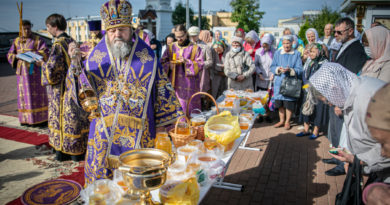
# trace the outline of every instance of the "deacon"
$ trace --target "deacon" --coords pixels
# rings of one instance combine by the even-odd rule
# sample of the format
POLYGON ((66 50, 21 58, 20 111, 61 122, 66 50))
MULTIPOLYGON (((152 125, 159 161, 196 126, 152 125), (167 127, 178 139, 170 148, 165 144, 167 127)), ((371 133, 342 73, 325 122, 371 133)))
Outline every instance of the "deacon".
MULTIPOLYGON (((72 68, 76 74, 80 73, 79 78, 79 90, 91 89, 94 93, 88 96, 97 96, 97 108, 95 112, 99 113, 91 122, 87 149, 85 169, 85 179, 88 185, 98 178, 112 178, 112 169, 116 167, 120 154, 133 149, 154 147, 154 142, 156 131, 165 130, 164 126, 172 124, 179 117, 183 115, 180 104, 177 100, 173 89, 165 73, 158 62, 153 51, 132 29, 131 21, 132 7, 128 1, 122 0, 111 0, 102 5, 101 12, 101 17, 107 31, 106 35, 92 51, 80 69, 77 59, 82 57, 77 52, 76 44, 70 45, 69 56, 77 56, 72 62, 72 68)), ((82 99, 87 96, 79 95, 79 99, 74 99, 83 106, 87 107, 82 99)))
POLYGON ((80 44, 80 49, 83 59, 85 59, 96 45, 99 43, 102 38, 101 24, 101 20, 90 20, 89 22, 88 20, 89 34, 90 32, 88 40, 81 45, 80 44))
MULTIPOLYGON (((203 54, 201 48, 197 45, 191 42, 190 41, 188 33, 184 25, 177 25, 175 28, 175 37, 177 41, 169 45, 163 55, 161 62, 170 79, 177 95, 184 112, 187 108, 188 101, 193 94, 200 91, 200 77, 199 73, 203 68, 203 54)), ((196 96, 189 105, 189 113, 194 109, 201 109, 201 101, 199 96, 196 96)))
POLYGON ((31 22, 27 20, 22 20, 22 36, 16 38, 13 43, 7 55, 8 62, 10 63, 13 68, 16 68, 17 82, 18 107, 19 115, 19 121, 21 125, 38 125, 47 122, 48 118, 48 105, 46 88, 41 85, 41 74, 40 76, 41 69, 38 63, 31 63, 17 58, 17 54, 21 54, 27 52, 31 52, 42 56, 44 60, 47 59, 48 53, 49 51, 43 39, 37 35, 33 35, 31 31, 32 26, 31 22))
POLYGON ((66 20, 61 14, 53 14, 46 18, 46 24, 48 32, 55 38, 48 60, 43 66, 42 73, 42 83, 47 86, 49 101, 49 120, 48 124, 49 130, 49 143, 56 151, 56 159, 60 161, 70 160, 77 161, 84 160, 84 156, 86 148, 86 142, 88 134, 89 123, 87 118, 88 114, 79 107, 72 99, 73 90, 77 88, 74 82, 73 73, 68 70, 70 63, 70 59, 67 52, 68 46, 74 40, 65 33, 66 25, 66 20))

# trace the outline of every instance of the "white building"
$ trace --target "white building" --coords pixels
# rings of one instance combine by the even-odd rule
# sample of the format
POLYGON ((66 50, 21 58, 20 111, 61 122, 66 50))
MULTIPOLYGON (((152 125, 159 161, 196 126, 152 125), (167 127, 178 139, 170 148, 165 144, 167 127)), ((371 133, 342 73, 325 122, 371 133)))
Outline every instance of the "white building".
POLYGON ((156 31, 155 36, 156 34, 156 39, 161 40, 165 39, 166 36, 170 33, 171 33, 171 29, 173 28, 172 19, 172 15, 173 11, 171 7, 170 8, 171 2, 171 0, 146 0, 146 8, 155 10, 156 12, 157 17, 155 21, 156 21, 156 31))
POLYGON ((354 19, 357 30, 360 32, 364 31, 366 29, 370 28, 373 22, 379 22, 385 26, 390 29, 390 0, 345 0, 340 7, 340 11, 346 13, 346 15, 353 19, 354 19))

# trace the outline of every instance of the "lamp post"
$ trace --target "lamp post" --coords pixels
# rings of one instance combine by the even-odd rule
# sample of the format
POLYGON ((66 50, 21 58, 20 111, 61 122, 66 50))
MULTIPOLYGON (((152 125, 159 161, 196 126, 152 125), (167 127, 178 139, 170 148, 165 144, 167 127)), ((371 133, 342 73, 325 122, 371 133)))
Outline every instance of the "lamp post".
POLYGON ((199 4, 199 9, 198 22, 198 26, 201 31, 202 16, 202 0, 198 0, 199 4))
POLYGON ((189 0, 187 0, 186 3, 186 28, 187 30, 190 26, 190 22, 189 9, 189 0))

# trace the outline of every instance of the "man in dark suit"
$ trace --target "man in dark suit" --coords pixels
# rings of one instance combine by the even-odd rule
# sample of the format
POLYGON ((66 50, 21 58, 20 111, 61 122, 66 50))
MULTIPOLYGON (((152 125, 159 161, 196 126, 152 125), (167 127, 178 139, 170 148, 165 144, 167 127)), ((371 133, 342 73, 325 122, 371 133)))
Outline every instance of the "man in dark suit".
POLYGON ((331 44, 334 38, 332 35, 333 29, 333 25, 329 23, 330 24, 326 24, 324 28, 324 36, 320 38, 321 41, 329 47, 331 44))
POLYGON ((356 74, 361 70, 367 60, 367 56, 365 52, 363 47, 358 38, 355 38, 354 32, 355 24, 350 18, 346 17, 337 21, 335 25, 335 37, 337 41, 342 43, 342 46, 336 58, 335 62, 340 64, 346 68, 350 71, 356 74))
MULTIPOLYGON (((354 31, 355 26, 353 21, 350 18, 346 17, 338 20, 335 25, 335 37, 338 42, 343 43, 337 55, 335 62, 340 64, 350 71, 356 74, 361 70, 367 60, 367 56, 365 52, 363 47, 358 38, 355 38, 354 31)), ((331 142, 333 147, 338 147, 339 145, 341 132, 343 124, 344 123, 342 110, 336 106, 330 106, 329 113, 329 119, 328 138, 331 142)), ((345 174, 344 164, 334 158, 330 159, 323 159, 323 162, 333 164, 337 164, 337 166, 325 172, 326 175, 332 176, 336 176, 340 175, 345 174)))

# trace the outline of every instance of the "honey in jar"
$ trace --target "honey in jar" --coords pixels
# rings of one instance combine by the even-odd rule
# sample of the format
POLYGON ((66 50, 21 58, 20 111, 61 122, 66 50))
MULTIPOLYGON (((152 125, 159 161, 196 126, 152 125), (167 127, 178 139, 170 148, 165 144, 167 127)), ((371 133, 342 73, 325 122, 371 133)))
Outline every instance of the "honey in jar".
POLYGON ((226 99, 225 102, 225 107, 233 107, 234 101, 230 99, 226 99))
POLYGON ((157 137, 156 140, 155 144, 155 148, 162 150, 170 154, 172 154, 172 144, 169 137, 164 135, 157 137))
POLYGON ((245 130, 249 129, 249 123, 245 122, 241 122, 240 125, 241 130, 245 130))
POLYGON ((191 121, 191 125, 194 127, 201 126, 205 124, 206 122, 205 118, 201 117, 194 117, 196 118, 192 118, 191 121))
POLYGON ((179 153, 179 159, 180 157, 180 156, 184 156, 184 161, 186 161, 187 162, 190 156, 196 153, 197 149, 197 147, 191 146, 182 146, 177 149, 178 155, 179 153))
POLYGON ((195 163, 191 163, 187 164, 187 168, 186 170, 191 176, 195 176, 197 171, 200 169, 201 164, 197 163, 193 162, 195 163))
POLYGON ((198 160, 204 162, 208 162, 217 160, 216 159, 216 158, 209 156, 201 156, 203 157, 198 157, 198 160))
POLYGON ((191 134, 189 125, 186 123, 182 123, 182 122, 178 124, 177 127, 176 134, 186 135, 190 135, 191 134))
POLYGON ((214 140, 210 139, 206 139, 204 142, 204 145, 206 149, 211 150, 212 150, 218 146, 218 143, 214 140))
POLYGON ((125 191, 129 190, 127 189, 129 188, 125 185, 124 181, 120 180, 122 181, 118 181, 117 184, 125 191))

